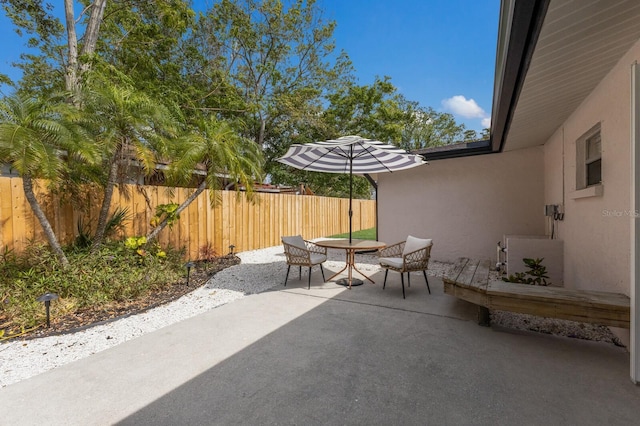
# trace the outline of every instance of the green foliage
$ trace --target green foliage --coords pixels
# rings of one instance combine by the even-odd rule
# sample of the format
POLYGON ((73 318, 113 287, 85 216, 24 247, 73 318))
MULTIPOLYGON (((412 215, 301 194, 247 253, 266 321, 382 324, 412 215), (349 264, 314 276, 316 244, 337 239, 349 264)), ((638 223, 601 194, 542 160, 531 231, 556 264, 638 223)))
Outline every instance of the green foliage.
POLYGON ((231 84, 236 87, 248 109, 242 116, 249 130, 248 135, 261 146, 270 136, 276 122, 288 119, 293 103, 303 112, 318 103, 322 94, 332 82, 341 80, 348 69, 341 64, 344 57, 340 56, 337 61, 330 60, 334 50, 333 33, 336 23, 323 21, 321 11, 315 0, 288 2, 273 0, 223 0, 215 3, 199 23, 199 28, 202 32, 200 50, 208 60, 217 63, 219 68, 224 69, 231 84))
POLYGON ((13 86, 14 83, 13 82, 6 74, 0 73, 0 88, 2 85, 13 86))
POLYGON ((91 232, 90 228, 84 221, 82 217, 79 217, 77 223, 77 230, 78 234, 74 240, 73 246, 80 248, 85 248, 90 246, 92 241, 91 232))
POLYGON ((124 244, 127 249, 131 250, 136 251, 142 247, 147 243, 147 239, 144 235, 139 237, 129 237, 125 240, 124 244))
MULTIPOLYGON (((262 179, 264 158, 259 146, 249 139, 243 136, 227 122, 220 120, 213 116, 205 117, 201 116, 196 122, 192 131, 180 138, 180 142, 172 146, 172 155, 175 160, 170 164, 167 176, 170 182, 180 184, 190 181, 193 177, 193 171, 198 164, 206 166, 207 174, 205 180, 206 188, 211 190, 222 189, 223 177, 227 177, 231 180, 246 188, 247 192, 252 193, 254 181, 262 179)), ((216 197, 211 197, 213 203, 216 197)))
MULTIPOLYGON (((434 109, 421 107, 417 102, 409 101, 399 93, 389 77, 377 78, 373 84, 361 86, 348 82, 327 95, 328 104, 324 110, 311 110, 317 119, 301 122, 295 127, 286 130, 282 139, 272 143, 269 139, 265 152, 270 161, 267 165, 267 170, 272 178, 272 182, 293 186, 303 182, 317 194, 326 196, 349 197, 349 176, 322 173, 308 172, 294 169, 273 161, 284 154, 291 143, 304 143, 353 134, 397 145, 407 150, 413 150, 455 143, 463 140, 464 125, 458 125, 451 114, 437 113, 434 109)), ((363 177, 356 177, 354 181, 354 198, 371 198, 371 187, 363 177)))
POLYGON ((165 258, 167 254, 160 246, 156 240, 149 242, 146 236, 141 236, 137 237, 128 237, 124 242, 125 248, 129 250, 138 254, 140 258, 144 258, 150 255, 159 258, 165 258))
POLYGON ((63 181, 71 165, 80 162, 94 165, 98 159, 97 152, 88 140, 83 128, 76 123, 75 110, 60 98, 38 98, 15 94, 0 100, 0 163, 8 164, 19 173, 23 180, 23 189, 30 206, 43 229, 49 244, 64 266, 68 263, 55 234, 36 197, 33 188, 33 179, 38 178, 48 179, 54 184, 63 181))
POLYGON ((186 46, 186 40, 196 21, 196 14, 187 1, 179 0, 158 0, 153 2, 145 1, 132 1, 125 4, 115 1, 106 2, 105 18, 101 26, 97 47, 98 57, 93 59, 123 72, 130 80, 136 89, 153 98, 162 99, 164 103, 188 104, 197 91, 212 89, 200 87, 195 91, 192 87, 197 78, 187 76, 192 72, 199 73, 201 69, 195 69, 191 64, 198 58, 186 46))
POLYGON ((108 307, 110 303, 128 301, 142 297, 179 281, 184 277, 184 269, 182 253, 175 251, 167 251, 166 256, 161 258, 156 256, 141 256, 134 250, 127 249, 121 242, 103 246, 96 254, 90 254, 85 250, 73 250, 68 253, 70 266, 63 270, 54 255, 43 246, 31 245, 23 255, 17 256, 5 250, 0 264, 0 329, 6 330, 9 335, 15 331, 40 325, 44 322, 44 311, 42 303, 36 301, 37 297, 47 292, 56 293, 61 297, 51 304, 53 318, 87 308, 108 307))
POLYGON ((28 175, 32 178, 43 178, 60 182, 71 163, 75 160, 94 164, 98 158, 95 146, 89 142, 86 132, 76 121, 76 111, 59 97, 38 98, 15 94, 0 100, 0 161, 8 164, 22 176, 28 175))
MULTIPOLYGON (((115 185, 132 174, 152 173, 161 156, 169 152, 168 144, 177 139, 180 125, 178 120, 169 108, 157 102, 125 81, 121 84, 114 84, 106 79, 105 75, 100 72, 93 72, 85 84, 78 103, 82 105, 83 124, 92 134, 100 151, 104 172, 98 183, 104 186, 105 190, 92 247, 96 249, 104 240, 109 209, 115 185), (131 159, 135 159, 143 167, 128 169, 131 159)), ((111 70, 124 80, 127 79, 113 70, 111 70)))
POLYGON ((161 222, 166 219, 167 225, 171 228, 178 221, 180 217, 177 211, 179 204, 175 203, 170 203, 168 204, 161 204, 156 207, 156 211, 154 216, 151 220, 151 226, 156 227, 161 222))
MULTIPOLYGON (((372 85, 356 85, 353 66, 347 53, 336 51, 334 36, 336 22, 326 19, 317 1, 241 0, 220 0, 197 15, 187 0, 159 0, 152 2, 135 0, 127 2, 109 1, 98 27, 96 49, 86 53, 89 12, 75 17, 74 25, 79 38, 78 85, 84 91, 73 101, 83 118, 79 122, 91 137, 93 150, 99 153, 98 165, 83 161, 65 165, 65 179, 80 182, 96 182, 106 189, 134 174, 152 172, 157 162, 176 164, 168 174, 172 183, 194 184, 193 166, 203 164, 207 167, 206 188, 220 189, 223 174, 248 189, 267 172, 274 182, 291 186, 304 183, 318 195, 348 197, 349 176, 296 170, 274 161, 293 143, 305 143, 352 134, 393 143, 407 149, 418 149, 464 140, 464 125, 458 125, 450 114, 442 114, 404 98, 387 77, 377 78, 372 85), (114 178, 111 165, 133 158, 141 164, 141 171, 120 166, 114 178)), ((65 25, 46 3, 29 0, 0 0, 16 31, 30 38, 27 43, 36 49, 22 56, 19 65, 25 75, 18 85, 19 93, 50 94, 68 86, 71 51, 67 44, 65 25)), ((109 196, 106 190, 94 243, 101 244, 109 204, 109 196)), ((365 178, 354 177, 354 198, 371 198, 371 188, 365 178)))
POLYGON ((508 282, 528 284, 532 285, 547 286, 552 284, 546 280, 550 277, 548 277, 546 267, 542 264, 543 258, 538 258, 534 259, 530 258, 524 258, 523 261, 528 269, 523 273, 516 273, 502 278, 503 281, 508 282))
POLYGON ((26 38, 25 45, 31 48, 28 53, 22 53, 19 62, 12 64, 21 69, 23 74, 19 90, 22 94, 49 94, 64 89, 65 80, 61 76, 62 66, 57 62, 60 58, 60 46, 64 46, 64 27, 61 21, 53 14, 53 8, 51 3, 34 0, 0 0, 7 17, 13 22, 15 32, 20 36, 26 38))
POLYGON ((401 141, 399 145, 408 151, 440 146, 447 145, 462 141, 465 128, 463 124, 458 124, 452 114, 436 112, 432 107, 421 107, 415 102, 407 102, 406 107, 410 117, 403 127, 401 141))
POLYGON ((117 232, 122 232, 124 229, 124 223, 131 218, 128 207, 123 208, 119 206, 114 211, 107 222, 105 236, 109 237, 113 237, 117 232))
POLYGON ((409 118, 407 109, 403 105, 404 99, 397 91, 396 87, 391 83, 390 77, 381 78, 377 77, 372 85, 359 86, 354 84, 343 85, 334 93, 328 95, 329 105, 324 114, 326 119, 330 124, 331 129, 341 136, 356 134, 368 138, 376 139, 386 142, 400 141, 402 133, 402 123, 406 122, 409 118))
MULTIPOLYGON (((131 81, 115 70, 111 69, 101 72, 92 72, 78 101, 82 106, 82 124, 90 133, 100 149, 103 165, 108 166, 117 159, 134 155, 143 167, 142 172, 148 173, 153 170, 159 155, 167 152, 167 144, 179 134, 179 118, 164 104, 155 100, 143 92, 135 88, 131 81), (119 83, 108 80, 112 75, 109 71, 113 71, 115 78, 125 80, 119 83)), ((120 178, 127 175, 120 169, 120 178)))
MULTIPOLYGON (((403 99, 388 78, 381 79, 377 78, 371 86, 359 86, 348 81, 326 96, 330 104, 322 111, 314 112, 321 120, 301 122, 298 128, 290 130, 291 136, 286 139, 288 143, 270 143, 266 149, 266 155, 272 161, 267 164, 267 171, 271 176, 274 183, 294 186, 304 182, 316 195, 339 197, 349 197, 349 174, 333 174, 303 171, 292 168, 273 161, 284 154, 292 142, 300 144, 342 136, 357 134, 364 137, 392 143, 401 139, 403 122, 407 120, 409 113, 402 108, 403 99)), ((371 197, 371 187, 365 178, 356 175, 353 180, 353 197, 367 199, 371 197)))
MULTIPOLYGON (((124 230, 124 222, 131 219, 128 207, 117 207, 107 222, 107 225, 105 235, 108 237, 113 237, 116 233, 124 230)), ((77 224, 77 228, 78 234, 74 241, 74 247, 79 248, 85 248, 90 246, 93 240, 90 227, 85 223, 82 217, 79 217, 77 224)))

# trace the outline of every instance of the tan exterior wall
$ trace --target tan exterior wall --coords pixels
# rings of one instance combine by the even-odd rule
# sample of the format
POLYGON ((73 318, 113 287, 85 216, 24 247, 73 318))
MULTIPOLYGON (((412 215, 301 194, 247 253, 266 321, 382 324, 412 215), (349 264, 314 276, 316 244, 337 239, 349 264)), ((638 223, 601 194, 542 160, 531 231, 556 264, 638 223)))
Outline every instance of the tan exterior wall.
POLYGON ((544 234, 545 220, 543 214, 544 187, 542 178, 544 153, 541 146, 512 152, 434 161, 427 165, 404 171, 378 175, 378 236, 381 241, 391 243, 403 240, 409 235, 434 239, 433 259, 452 262, 460 256, 496 259, 496 245, 505 234, 536 235, 544 234))
POLYGON ((565 287, 616 292, 630 295, 630 212, 630 67, 633 61, 640 59, 640 41, 627 53, 581 105, 544 145, 545 181, 545 204, 564 204, 565 216, 563 221, 557 223, 557 236, 564 240, 565 251, 564 255, 565 287), (602 151, 602 195, 580 197, 585 191, 576 191, 576 141, 597 123, 601 123, 602 151))

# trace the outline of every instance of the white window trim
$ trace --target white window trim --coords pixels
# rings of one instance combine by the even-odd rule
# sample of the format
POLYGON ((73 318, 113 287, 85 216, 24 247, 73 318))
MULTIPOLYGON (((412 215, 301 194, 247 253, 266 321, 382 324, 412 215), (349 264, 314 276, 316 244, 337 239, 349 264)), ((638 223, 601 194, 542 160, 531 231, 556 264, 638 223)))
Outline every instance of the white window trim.
POLYGON ((601 183, 596 185, 592 185, 583 189, 577 190, 569 194, 570 198, 575 200, 576 199, 602 196, 604 191, 604 187, 601 183))
POLYGON ((590 129, 579 138, 576 140, 576 191, 570 195, 573 199, 597 196, 601 196, 603 193, 603 186, 602 182, 587 186, 587 164, 599 159, 602 160, 602 148, 599 157, 595 158, 587 158, 587 141, 600 132, 600 136, 602 140, 601 123, 598 123, 590 129))

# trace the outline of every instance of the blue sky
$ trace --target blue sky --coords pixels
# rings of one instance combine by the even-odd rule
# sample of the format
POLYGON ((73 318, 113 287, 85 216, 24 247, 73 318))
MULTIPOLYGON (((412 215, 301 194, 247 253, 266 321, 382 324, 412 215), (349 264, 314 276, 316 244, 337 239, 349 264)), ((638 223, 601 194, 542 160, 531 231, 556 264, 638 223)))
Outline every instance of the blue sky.
MULTIPOLYGON (((355 67, 359 84, 371 84, 376 76, 390 76, 392 82, 406 98, 441 112, 450 112, 470 129, 479 130, 488 126, 491 112, 499 6, 498 0, 318 0, 324 19, 337 21, 337 28, 335 32, 336 47, 347 52, 355 67)), ((3 46, 0 55, 0 72, 15 78, 20 75, 10 67, 24 49, 24 41, 15 35, 12 25, 0 9, 0 38, 3 46)), ((200 0, 195 3, 211 4, 213 0, 200 0)))
POLYGON ((338 21, 335 35, 337 47, 346 50, 355 66, 360 84, 371 84, 376 76, 390 76, 392 82, 405 97, 441 112, 452 112, 458 121, 475 130, 487 127, 491 111, 499 10, 499 0, 318 0, 327 18, 338 21))

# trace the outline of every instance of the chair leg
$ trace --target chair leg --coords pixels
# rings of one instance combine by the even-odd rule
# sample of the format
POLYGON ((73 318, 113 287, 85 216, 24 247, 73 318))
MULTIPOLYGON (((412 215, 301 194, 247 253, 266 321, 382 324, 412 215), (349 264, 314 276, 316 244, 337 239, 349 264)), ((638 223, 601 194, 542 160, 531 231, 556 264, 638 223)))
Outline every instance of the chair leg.
POLYGON ((383 286, 383 290, 385 289, 387 277, 389 269, 385 269, 385 274, 383 286))
POLYGON ((401 280, 403 296, 403 299, 405 299, 405 294, 404 281, 404 277, 402 272, 401 275, 401 280))
POLYGON ((301 281, 301 266, 299 266, 299 278, 301 281))
POLYGON ((286 284, 290 270, 291 265, 288 265, 287 271, 285 279, 284 286, 286 286, 286 284))
POLYGON ((407 272, 408 282, 408 287, 410 287, 410 272, 407 272))
POLYGON ((427 276, 426 271, 423 270, 423 272, 425 279, 429 294, 431 294, 428 280, 427 276))
POLYGON ((311 272, 312 268, 310 265, 309 270, 308 276, 309 274, 308 281, 308 289, 310 289, 311 276, 311 272))
POLYGON ((319 265, 320 267, 323 279, 323 282, 327 282, 326 281, 323 269, 322 264, 319 265))

